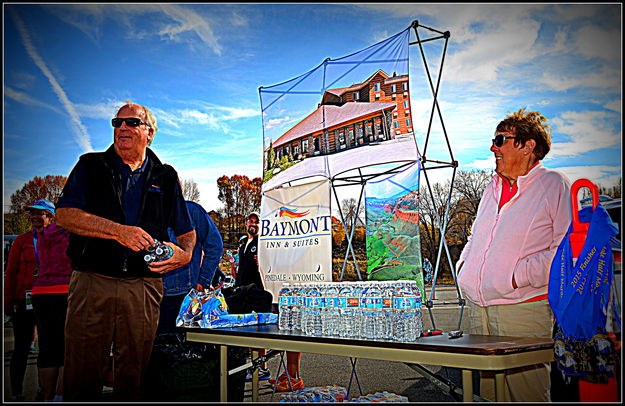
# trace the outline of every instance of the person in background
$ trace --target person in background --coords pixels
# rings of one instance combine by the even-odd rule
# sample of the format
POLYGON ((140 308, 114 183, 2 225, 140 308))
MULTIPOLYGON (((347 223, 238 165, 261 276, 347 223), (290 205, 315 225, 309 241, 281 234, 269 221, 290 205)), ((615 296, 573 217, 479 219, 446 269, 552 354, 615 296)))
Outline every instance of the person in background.
POLYGON ((284 372, 277 378, 270 378, 269 383, 276 386, 276 392, 283 392, 302 389, 305 387, 303 379, 300 375, 300 367, 302 352, 291 352, 287 351, 286 353, 287 359, 286 372, 284 372), (287 373, 288 371, 288 379, 287 379, 287 373))
POLYGON ((246 235, 239 240, 239 247, 238 251, 239 263, 236 274, 235 287, 244 286, 250 284, 254 284, 257 289, 264 289, 262 277, 259 270, 258 259, 258 244, 259 232, 260 214, 256 212, 250 212, 246 219, 246 235))
POLYGON ((73 269, 70 281, 65 332, 64 401, 96 401, 101 398, 112 342, 114 347, 114 380, 112 397, 114 401, 135 401, 141 398, 143 379, 150 357, 158 324, 163 288, 162 276, 171 270, 180 268, 191 260, 196 238, 175 169, 161 162, 155 153, 149 148, 158 129, 156 119, 146 107, 127 101, 112 120, 114 141, 107 151, 83 154, 72 170, 57 203, 57 223, 71 232, 68 250, 73 269), (155 239, 172 249, 173 255, 167 259, 146 264, 144 257, 148 248, 155 245, 155 239), (168 227, 173 228, 178 244, 169 243, 168 227))
MULTIPOLYGON (((164 295, 160 307, 160 316, 152 356, 146 372, 143 399, 147 401, 156 400, 160 397, 166 397, 168 401, 175 400, 177 395, 169 393, 165 395, 160 392, 164 382, 179 374, 183 364, 179 358, 186 357, 191 361, 191 354, 196 355, 202 353, 205 344, 186 341, 185 334, 176 330, 176 320, 184 299, 191 290, 195 289, 201 292, 211 288, 215 272, 220 262, 223 246, 221 235, 212 220, 201 205, 192 201, 185 201, 197 237, 191 261, 183 266, 166 273, 163 277, 164 295), (177 360, 174 364, 171 360, 171 354, 176 354, 177 360), (176 343, 176 347, 172 346, 171 342, 176 343)), ((174 244, 177 240, 172 229, 168 229, 169 237, 174 244)), ((208 392, 203 400, 211 401, 208 392)), ((204 379, 201 375, 196 379, 204 379)))
POLYGON ((54 204, 48 200, 39 200, 26 208, 32 225, 33 229, 17 236, 10 249, 4 279, 4 311, 6 315, 11 317, 14 337, 14 349, 11 357, 9 370, 11 383, 11 401, 24 401, 23 384, 30 350, 35 331, 36 317, 32 305, 32 285, 38 271, 38 264, 37 253, 35 249, 37 241, 42 230, 52 222, 54 210, 54 204))
MULTIPOLYGON (((552 338, 553 316, 547 297, 550 267, 559 244, 566 233, 571 220, 570 193, 570 182, 562 173, 543 167, 542 160, 551 148, 551 136, 546 118, 538 112, 529 112, 522 109, 505 117, 497 126, 490 150, 495 155, 496 173, 484 191, 472 229, 472 233, 457 262, 458 282, 468 301, 468 331, 473 334, 552 338)), ((506 371, 506 401, 550 402, 549 364, 538 364, 534 368, 506 371)), ((494 400, 494 380, 490 374, 482 373, 480 392, 482 397, 494 400)))
MULTIPOLYGON (((190 215, 192 224, 196 232, 196 240, 191 261, 182 267, 171 271, 164 275, 163 279, 164 293, 163 301, 161 302, 159 323, 157 334, 174 332, 176 319, 185 296, 194 288, 199 291, 210 288, 223 251, 223 244, 221 236, 217 227, 201 205, 192 201, 186 201, 186 205, 190 215)), ((170 240, 175 243, 176 239, 173 230, 169 229, 170 240)))
MULTIPOLYGON (((258 263, 258 247, 260 214, 257 212, 252 212, 247 215, 245 226, 246 226, 246 235, 239 240, 239 247, 238 252, 239 262, 234 285, 235 288, 250 284, 254 284, 257 289, 264 289, 264 286, 258 263)), ((266 380, 271 378, 271 373, 264 363, 259 369, 259 380, 266 380)), ((252 381, 252 372, 248 370, 247 381, 252 381)), ((266 353, 266 349, 259 349, 259 355, 264 356, 266 353)))
MULTIPOLYGON (((63 384, 62 379, 64 360, 64 328, 66 316, 69 281, 72 270, 70 261, 66 254, 70 232, 52 222, 41 230, 36 247, 38 255, 39 269, 32 288, 32 302, 36 317, 39 347, 37 362, 39 382, 43 393, 43 401, 63 401, 63 384)), ((50 202, 50 207, 46 209, 50 218, 54 220, 55 206, 50 202)), ((38 206, 29 206, 29 210, 35 210, 38 206)))

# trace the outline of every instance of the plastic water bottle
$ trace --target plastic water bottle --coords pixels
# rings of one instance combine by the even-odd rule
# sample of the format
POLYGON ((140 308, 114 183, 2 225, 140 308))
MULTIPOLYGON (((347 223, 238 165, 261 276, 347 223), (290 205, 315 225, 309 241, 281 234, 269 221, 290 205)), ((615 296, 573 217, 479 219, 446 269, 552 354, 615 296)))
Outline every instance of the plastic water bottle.
POLYGON ((414 292, 407 281, 399 280, 401 281, 397 281, 398 287, 394 297, 395 303, 395 310, 394 325, 395 329, 394 334, 394 339, 398 341, 414 341, 416 338, 416 333, 414 323, 414 317, 416 309, 416 298, 414 292))
POLYGON ((303 283, 301 286, 301 293, 300 302, 302 306, 300 317, 300 328, 303 333, 308 334, 309 307, 309 284, 303 283))
POLYGON ((388 339, 392 339, 393 335, 392 331, 393 321, 393 303, 394 283, 391 281, 385 281, 381 282, 382 304, 382 333, 380 338, 388 339))
POLYGON ((319 305, 319 316, 321 328, 319 335, 323 334, 324 326, 326 323, 326 311, 325 311, 327 299, 327 287, 326 283, 315 283, 318 289, 320 294, 319 305))
POLYGON ((338 284, 330 282, 325 285, 326 289, 324 310, 325 314, 323 320, 323 335, 338 335, 340 323, 340 319, 338 297, 338 284))
POLYGON ((284 283, 279 293, 278 302, 278 312, 279 310, 278 326, 279 330, 288 330, 292 329, 292 291, 291 287, 289 283, 284 283))
POLYGON ((292 309, 291 308, 292 316, 292 329, 297 330, 301 329, 300 325, 302 308, 301 300, 302 296, 302 289, 300 283, 295 283, 291 285, 291 289, 292 309))
POLYGON ((414 293, 415 299, 415 310, 413 316, 413 328, 415 332, 415 339, 420 337, 423 329, 422 318, 422 294, 416 282, 417 281, 411 281, 409 284, 414 293))
POLYGON ((338 291, 338 305, 340 322, 338 324, 338 335, 342 337, 351 337, 353 319, 354 315, 353 306, 349 306, 348 302, 352 296, 353 286, 352 282, 341 282, 338 291))
POLYGON ((369 313, 371 304, 369 303, 368 298, 370 287, 370 281, 364 281, 357 284, 360 286, 360 296, 358 316, 357 317, 358 337, 363 338, 371 338, 371 334, 368 322, 369 320, 369 313))
POLYGON ((352 291, 352 296, 350 302, 353 305, 354 315, 352 323, 351 337, 357 338, 362 336, 363 326, 363 315, 362 313, 364 309, 363 296, 366 292, 365 286, 365 282, 359 281, 354 283, 354 287, 352 291))
POLYGON ((385 323, 383 309, 383 289, 382 282, 378 281, 374 281, 370 296, 372 298, 373 306, 373 313, 372 311, 373 321, 372 338, 380 339, 385 337, 385 323))
POLYGON ((381 305, 381 292, 377 282, 372 281, 367 284, 366 292, 366 296, 364 301, 365 305, 364 316, 364 329, 362 333, 363 338, 374 339, 379 338, 381 305))
POLYGON ((309 331, 307 334, 314 336, 322 335, 321 314, 321 293, 319 284, 312 283, 309 292, 309 322, 308 320, 309 331))

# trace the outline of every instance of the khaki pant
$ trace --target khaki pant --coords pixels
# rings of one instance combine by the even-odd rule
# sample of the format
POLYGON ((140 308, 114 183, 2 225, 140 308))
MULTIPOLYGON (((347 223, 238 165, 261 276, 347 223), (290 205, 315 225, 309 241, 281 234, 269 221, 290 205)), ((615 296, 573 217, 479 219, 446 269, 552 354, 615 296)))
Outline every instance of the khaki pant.
POLYGON ((68 308, 65 327, 64 400, 71 401, 93 401, 101 398, 112 342, 114 349, 114 378, 113 399, 123 401, 139 400, 141 393, 141 381, 150 358, 159 318, 159 305, 163 295, 162 278, 116 278, 89 272, 74 271, 71 275, 68 300, 68 308))
MULTIPOLYGON (((501 336, 536 337, 552 337, 553 315, 547 299, 539 302, 510 305, 499 305, 480 307, 467 300, 467 329, 470 334, 501 336)), ((506 386, 505 401, 534 402, 550 402, 550 364, 546 363, 520 368, 513 369, 506 372, 506 386)), ((493 372, 481 372, 480 387, 480 396, 495 401, 495 381, 493 372)))

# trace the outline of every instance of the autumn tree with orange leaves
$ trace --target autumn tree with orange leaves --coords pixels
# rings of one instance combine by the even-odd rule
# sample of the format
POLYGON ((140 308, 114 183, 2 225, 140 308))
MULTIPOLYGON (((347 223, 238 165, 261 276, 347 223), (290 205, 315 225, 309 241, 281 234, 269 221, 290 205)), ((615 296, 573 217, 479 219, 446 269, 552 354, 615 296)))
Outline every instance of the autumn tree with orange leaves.
POLYGON ((23 185, 20 189, 13 193, 10 198, 11 203, 9 213, 5 214, 4 225, 4 231, 5 235, 20 234, 28 231, 31 227, 30 223, 26 214, 24 208, 38 200, 42 199, 46 199, 56 203, 61 193, 67 179, 67 177, 60 175, 47 175, 43 177, 36 176, 23 185))
POLYGON ((218 192, 218 198, 223 204, 223 209, 224 223, 225 230, 222 230, 222 237, 228 242, 237 241, 239 236, 245 232, 245 219, 248 213, 252 211, 260 211, 261 197, 261 189, 262 181, 260 177, 251 179, 244 175, 234 175, 230 177, 224 175, 217 179, 218 192))

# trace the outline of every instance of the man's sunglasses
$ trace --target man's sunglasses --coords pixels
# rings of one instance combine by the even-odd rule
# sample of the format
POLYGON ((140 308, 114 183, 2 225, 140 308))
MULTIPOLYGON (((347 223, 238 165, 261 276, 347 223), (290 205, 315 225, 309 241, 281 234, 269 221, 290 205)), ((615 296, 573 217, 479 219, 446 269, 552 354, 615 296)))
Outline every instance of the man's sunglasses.
POLYGON ((135 117, 130 117, 132 118, 113 118, 112 121, 112 126, 116 128, 120 128, 122 124, 125 120, 126 126, 131 127, 136 127, 142 124, 144 124, 150 128, 149 124, 148 124, 144 122, 140 119, 135 117))
POLYGON ((501 147, 507 139, 514 139, 518 137, 512 136, 506 136, 502 134, 496 134, 495 138, 492 139, 492 143, 497 147, 501 147))

